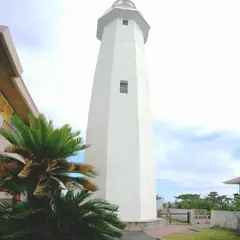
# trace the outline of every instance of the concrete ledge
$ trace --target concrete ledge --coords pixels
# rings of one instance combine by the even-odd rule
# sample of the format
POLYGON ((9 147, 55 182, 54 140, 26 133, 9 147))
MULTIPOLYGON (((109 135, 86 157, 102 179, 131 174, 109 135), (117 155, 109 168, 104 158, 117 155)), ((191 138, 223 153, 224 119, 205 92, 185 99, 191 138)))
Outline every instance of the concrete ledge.
POLYGON ((120 239, 125 240, 156 240, 156 238, 151 236, 148 234, 142 231, 124 231, 123 233, 123 237, 120 239))
POLYGON ((15 73, 16 77, 18 77, 22 75, 23 71, 21 64, 19 59, 14 45, 12 40, 11 35, 7 26, 1 26, 0 24, 0 37, 2 37, 4 43, 7 50, 8 56, 10 60, 13 65, 13 66, 15 73))
POLYGON ((161 218, 159 218, 157 219, 145 221, 131 222, 125 222, 126 226, 125 231, 145 231, 155 229, 161 226, 165 226, 165 219, 161 218))
POLYGON ((200 230, 193 228, 188 228, 189 231, 200 232, 202 232, 202 230, 200 230))

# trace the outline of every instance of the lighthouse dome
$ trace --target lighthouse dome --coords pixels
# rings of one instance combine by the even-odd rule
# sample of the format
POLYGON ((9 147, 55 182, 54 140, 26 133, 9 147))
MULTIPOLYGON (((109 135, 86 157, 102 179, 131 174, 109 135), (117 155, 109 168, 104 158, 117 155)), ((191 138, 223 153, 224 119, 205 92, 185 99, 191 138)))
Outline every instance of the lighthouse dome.
POLYGON ((134 3, 130 0, 118 0, 113 4, 112 8, 117 7, 123 7, 132 8, 136 9, 136 7, 134 3))

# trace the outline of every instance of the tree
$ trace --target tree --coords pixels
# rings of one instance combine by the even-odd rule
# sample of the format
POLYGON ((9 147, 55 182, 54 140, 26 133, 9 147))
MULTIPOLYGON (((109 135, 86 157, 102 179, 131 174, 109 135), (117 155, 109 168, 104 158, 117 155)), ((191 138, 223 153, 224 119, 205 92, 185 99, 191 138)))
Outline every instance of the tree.
POLYGON ((187 200, 188 201, 195 200, 200 198, 200 194, 184 194, 180 195, 176 197, 174 197, 178 200, 183 200, 181 201, 187 200))
POLYGON ((205 199, 208 202, 209 206, 208 210, 229 210, 230 208, 231 198, 229 198, 225 195, 220 195, 216 192, 210 192, 205 199))
POLYGON ((23 202, 16 202, 4 199, 0 199, 0 239, 23 240, 27 239, 36 240, 65 240, 76 239, 77 234, 81 234, 77 239, 107 239, 115 239, 121 237, 121 230, 124 226, 118 218, 117 213, 118 208, 100 199, 91 200, 87 201, 87 198, 98 188, 88 180, 96 175, 94 168, 89 165, 68 162, 67 158, 76 155, 80 150, 84 150, 87 146, 84 145, 80 136, 80 132, 73 132, 69 125, 65 125, 60 128, 55 128, 50 120, 49 123, 42 114, 37 119, 29 116, 29 126, 23 123, 18 117, 14 116, 11 120, 17 129, 16 135, 1 128, 0 132, 12 145, 5 150, 5 152, 0 154, 0 189, 4 189, 9 194, 27 194, 27 201, 23 202), (80 191, 75 198, 73 192, 77 187, 80 191), (67 190, 66 196, 61 195, 61 190, 67 190), (73 173, 78 174, 78 176, 72 176, 73 173))
MULTIPOLYGON (((8 213, 8 221, 2 224, 2 234, 6 240, 23 240, 27 239, 42 240, 67 240, 71 239, 96 240, 109 240, 119 238, 122 236, 121 230, 126 226, 118 219, 117 214, 118 207, 110 204, 104 200, 98 199, 86 200, 92 194, 87 190, 83 190, 75 196, 73 192, 69 191, 65 196, 63 195, 56 199, 55 204, 53 209, 43 208, 38 206, 34 207, 28 202, 19 202, 13 206, 14 213, 8 213)), ((8 200, 8 206, 11 207, 11 200, 8 200)), ((4 207, 7 207, 6 202, 4 207)))
POLYGON ((174 205, 169 201, 166 205, 167 208, 169 209, 174 207, 174 205))
POLYGON ((12 122, 18 130, 15 136, 10 132, 0 128, 0 132, 12 145, 6 149, 5 152, 0 154, 0 189, 4 189, 10 194, 14 194, 26 193, 29 200, 53 194, 63 189, 65 190, 82 186, 92 191, 96 190, 96 186, 91 183, 88 179, 82 176, 94 177, 96 174, 93 167, 88 165, 69 162, 65 158, 76 155, 78 151, 83 150, 87 147, 82 142, 79 131, 73 132, 69 124, 57 129, 53 127, 52 121, 47 121, 43 115, 40 115, 38 119, 29 116, 30 127, 25 124, 16 116, 12 117, 12 122), (73 178, 72 173, 81 174, 73 178))
POLYGON ((174 205, 175 208, 188 209, 209 210, 207 211, 216 210, 228 210, 232 209, 232 206, 238 205, 237 196, 235 201, 235 205, 233 205, 232 200, 233 199, 229 198, 225 195, 220 195, 216 192, 211 192, 205 197, 201 197, 201 195, 199 194, 183 194, 176 197, 174 198, 176 199, 174 205))
POLYGON ((55 218, 57 219, 56 224, 57 222, 59 233, 58 231, 59 238, 65 232, 67 237, 71 236, 70 239, 77 239, 78 236, 82 236, 82 239, 90 240, 93 239, 113 239, 118 238, 122 236, 120 229, 123 229, 125 226, 118 218, 117 214, 118 208, 117 206, 110 204, 106 201, 102 199, 94 199, 86 201, 86 199, 92 195, 88 190, 83 190, 74 197, 72 192, 68 192, 67 195, 59 199, 56 203, 55 218), (78 223, 78 227, 76 224, 72 225, 71 222, 78 223))
POLYGON ((162 200, 163 198, 157 195, 156 196, 156 200, 162 200))
POLYGON ((231 204, 232 200, 231 198, 227 197, 227 195, 222 195, 218 197, 218 201, 219 205, 218 208, 220 210, 229 210, 231 208, 231 204))
POLYGON ((180 195, 174 198, 176 199, 175 205, 177 208, 188 209, 197 209, 199 207, 200 199, 200 195, 198 194, 184 194, 180 195))
POLYGON ((239 193, 235 193, 237 194, 234 194, 234 197, 232 202, 231 209, 233 211, 240 211, 240 194, 239 193))

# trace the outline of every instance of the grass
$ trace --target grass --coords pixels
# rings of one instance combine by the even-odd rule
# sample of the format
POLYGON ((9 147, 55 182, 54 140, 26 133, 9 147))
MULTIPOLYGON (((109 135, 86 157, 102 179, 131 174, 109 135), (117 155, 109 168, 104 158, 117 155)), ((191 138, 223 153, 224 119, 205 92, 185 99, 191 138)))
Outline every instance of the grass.
POLYGON ((233 231, 229 230, 213 229, 203 229, 202 228, 203 232, 193 232, 179 233, 175 233, 162 237, 166 240, 240 240, 240 237, 236 236, 236 235, 233 231))

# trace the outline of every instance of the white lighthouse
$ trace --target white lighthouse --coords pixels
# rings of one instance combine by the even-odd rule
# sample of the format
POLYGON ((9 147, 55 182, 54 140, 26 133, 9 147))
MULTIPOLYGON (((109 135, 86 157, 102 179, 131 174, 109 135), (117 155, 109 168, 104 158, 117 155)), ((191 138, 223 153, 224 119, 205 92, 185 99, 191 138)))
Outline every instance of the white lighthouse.
POLYGON ((133 2, 129 0, 118 0, 113 5, 98 21, 97 37, 101 42, 101 46, 98 58, 93 85, 88 121, 87 135, 86 142, 91 145, 85 154, 85 163, 93 164, 98 171, 99 175, 96 179, 96 183, 100 189, 95 196, 105 199, 119 206, 120 214, 120 218, 124 221, 144 221, 156 219, 156 186, 153 136, 149 94, 148 78, 145 52, 144 50, 147 40, 150 27, 142 15, 136 8, 133 2))

